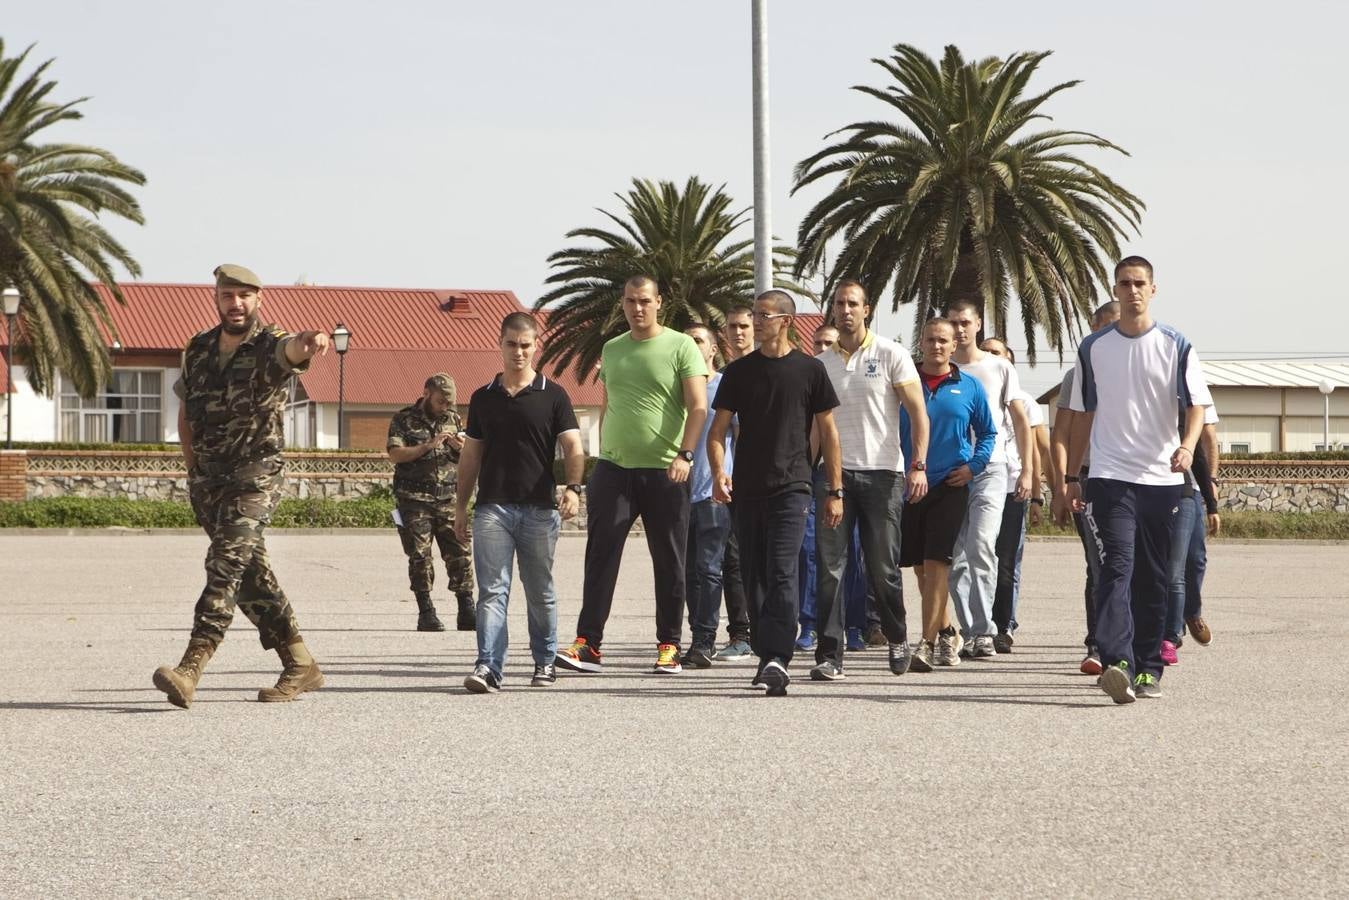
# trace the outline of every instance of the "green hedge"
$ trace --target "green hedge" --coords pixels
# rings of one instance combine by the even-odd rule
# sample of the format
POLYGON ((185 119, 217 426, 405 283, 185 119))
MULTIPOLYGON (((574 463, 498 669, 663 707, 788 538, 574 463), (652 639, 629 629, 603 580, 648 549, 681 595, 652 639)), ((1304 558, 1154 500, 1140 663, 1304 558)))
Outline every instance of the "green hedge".
MULTIPOLYGON (((95 498, 64 497, 25 501, 20 503, 0 503, 0 527, 53 528, 119 527, 140 528, 193 528, 197 525, 189 504, 184 502, 95 498)), ((282 499, 274 515, 272 525, 280 528, 303 527, 333 527, 392 528, 391 512, 394 505, 392 498, 386 495, 348 500, 317 499, 282 499)))
MULTIPOLYGON (((1307 513, 1283 513, 1256 511, 1222 511, 1221 515, 1221 537, 1237 539, 1292 539, 1349 540, 1349 514, 1323 511, 1307 513)), ((1047 523, 1029 528, 1029 534, 1038 535, 1077 536, 1073 527, 1061 527, 1047 523)))
MULTIPOLYGON (((66 497, 0 504, 0 527, 53 528, 127 527, 132 528, 188 528, 197 527, 189 505, 184 502, 66 497)), ((363 499, 338 500, 313 498, 281 500, 273 519, 273 526, 280 528, 392 528, 393 497, 385 489, 363 499)), ((1222 514, 1222 536, 1230 538, 1320 539, 1349 541, 1349 515, 1331 512, 1289 513, 1229 511, 1222 514)), ((1030 529, 1032 535, 1076 536, 1074 530, 1043 523, 1030 529)))

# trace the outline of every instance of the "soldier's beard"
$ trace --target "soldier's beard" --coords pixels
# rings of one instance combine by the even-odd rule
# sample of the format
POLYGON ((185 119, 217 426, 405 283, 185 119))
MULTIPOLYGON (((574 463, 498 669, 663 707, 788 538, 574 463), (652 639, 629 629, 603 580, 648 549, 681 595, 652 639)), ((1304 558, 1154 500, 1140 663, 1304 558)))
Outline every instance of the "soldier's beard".
POLYGON ((236 325, 231 323, 226 314, 221 314, 220 318, 223 330, 228 334, 233 335, 239 335, 246 334, 253 326, 257 319, 257 313, 256 311, 246 317, 241 324, 236 325))

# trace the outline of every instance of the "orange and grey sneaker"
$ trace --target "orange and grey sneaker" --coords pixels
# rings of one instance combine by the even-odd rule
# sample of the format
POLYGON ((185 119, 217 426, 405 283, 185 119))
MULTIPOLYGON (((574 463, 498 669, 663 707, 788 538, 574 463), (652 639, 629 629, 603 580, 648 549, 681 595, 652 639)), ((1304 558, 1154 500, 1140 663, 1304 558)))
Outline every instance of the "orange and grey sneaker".
POLYGON ((671 643, 660 643, 658 647, 658 657, 653 669, 655 674, 661 674, 670 675, 682 672, 682 666, 678 646, 671 643))
POLYGON ((555 656, 555 663, 558 667, 572 671, 588 673, 599 673, 603 671, 602 659, 600 651, 591 647, 585 637, 577 636, 570 646, 557 652, 555 656))

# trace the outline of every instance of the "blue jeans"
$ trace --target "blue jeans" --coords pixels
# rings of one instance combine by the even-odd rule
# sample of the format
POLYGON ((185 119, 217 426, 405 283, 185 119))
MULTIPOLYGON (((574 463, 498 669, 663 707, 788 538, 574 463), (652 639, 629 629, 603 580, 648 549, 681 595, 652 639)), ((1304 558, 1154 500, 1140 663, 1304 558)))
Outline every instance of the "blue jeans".
POLYGON ((1206 510, 1200 493, 1192 492, 1190 497, 1181 502, 1172 539, 1169 561, 1169 584, 1165 639, 1175 643, 1179 640, 1185 619, 1201 615, 1201 591, 1206 568, 1206 510))
MULTIPOLYGON (((845 616, 847 628, 863 629, 873 622, 879 623, 879 616, 873 613, 874 603, 867 586, 866 572, 860 549, 859 529, 855 526, 848 547, 848 557, 844 578, 845 616)), ((816 594, 818 575, 816 552, 815 506, 813 502, 806 523, 806 531, 799 557, 800 589, 800 625, 803 630, 816 630, 816 594)))
POLYGON ((728 507, 709 499, 691 503, 686 557, 687 607, 693 645, 709 646, 714 644, 718 627, 723 588, 723 558, 731 528, 731 515, 728 507))
POLYGON ((804 536, 798 556, 799 602, 799 623, 802 630, 816 630, 816 591, 817 569, 815 541, 815 510, 813 500, 807 512, 804 536))
POLYGON ((532 657, 536 665, 552 664, 557 648, 557 624, 556 601, 551 570, 561 521, 557 510, 532 505, 491 503, 478 505, 473 518, 473 558, 478 587, 477 618, 477 664, 484 664, 500 679, 506 658, 508 644, 507 607, 512 583, 512 560, 517 558, 527 605, 527 620, 532 657))
POLYGON ((967 639, 995 634, 993 611, 998 575, 997 538, 1001 528, 1006 494, 1007 463, 1003 461, 992 463, 970 483, 967 512, 956 542, 949 577, 949 589, 963 636, 967 639))
POLYGON ((844 470, 843 520, 837 528, 818 527, 827 498, 821 480, 816 481, 818 578, 816 603, 820 627, 815 662, 830 661, 842 669, 846 624, 845 580, 849 538, 857 526, 866 579, 875 593, 883 631, 890 643, 904 642, 907 636, 901 581, 897 564, 900 538, 900 515, 904 482, 903 473, 886 470, 844 470))

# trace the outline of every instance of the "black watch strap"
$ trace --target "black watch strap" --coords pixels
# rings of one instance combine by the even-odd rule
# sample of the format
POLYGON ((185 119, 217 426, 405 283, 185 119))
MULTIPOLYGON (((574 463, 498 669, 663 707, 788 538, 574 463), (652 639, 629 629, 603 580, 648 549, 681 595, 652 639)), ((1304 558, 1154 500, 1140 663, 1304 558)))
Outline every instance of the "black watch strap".
POLYGON ((579 496, 583 490, 583 485, 578 483, 579 484, 568 484, 565 489, 571 491, 579 496))
POLYGON ((1064 477, 1065 483, 1079 483, 1080 480, 1078 476, 1068 475, 1064 477))

